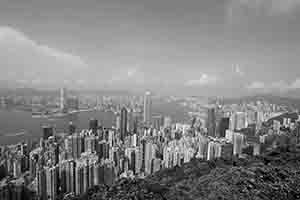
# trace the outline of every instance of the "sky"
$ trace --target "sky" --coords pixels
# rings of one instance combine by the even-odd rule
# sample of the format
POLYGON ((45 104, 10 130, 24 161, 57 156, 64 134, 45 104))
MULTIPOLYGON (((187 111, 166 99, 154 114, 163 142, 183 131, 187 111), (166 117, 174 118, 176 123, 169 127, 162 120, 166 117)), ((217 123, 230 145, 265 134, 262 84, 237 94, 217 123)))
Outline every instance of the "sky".
POLYGON ((151 90, 162 93, 178 95, 191 95, 204 96, 208 95, 227 96, 243 95, 261 92, 289 91, 300 88, 300 0, 156 0, 0 0, 0 85, 52 88, 65 86, 64 87, 79 89, 151 90))

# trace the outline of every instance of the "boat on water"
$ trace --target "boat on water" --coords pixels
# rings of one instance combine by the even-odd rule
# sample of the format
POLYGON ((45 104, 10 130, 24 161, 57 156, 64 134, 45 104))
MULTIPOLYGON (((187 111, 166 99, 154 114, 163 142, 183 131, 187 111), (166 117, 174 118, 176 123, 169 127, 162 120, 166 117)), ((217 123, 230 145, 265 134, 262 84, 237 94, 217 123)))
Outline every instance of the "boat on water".
POLYGON ((27 131, 20 131, 22 132, 13 133, 9 133, 4 135, 4 136, 9 137, 21 136, 27 134, 27 131))
MULTIPOLYGON (((51 113, 47 112, 32 112, 32 118, 57 118, 64 117, 70 115, 79 113, 84 112, 97 111, 97 109, 93 108, 89 108, 91 109, 74 110, 64 113, 60 112, 55 112, 51 113)), ((106 110, 103 112, 113 112, 110 110, 106 110)))
POLYGON ((32 114, 32 118, 57 118, 64 117, 70 114, 68 113, 55 113, 51 114, 32 114))
POLYGON ((48 114, 41 112, 32 112, 32 118, 47 118, 50 116, 48 114))

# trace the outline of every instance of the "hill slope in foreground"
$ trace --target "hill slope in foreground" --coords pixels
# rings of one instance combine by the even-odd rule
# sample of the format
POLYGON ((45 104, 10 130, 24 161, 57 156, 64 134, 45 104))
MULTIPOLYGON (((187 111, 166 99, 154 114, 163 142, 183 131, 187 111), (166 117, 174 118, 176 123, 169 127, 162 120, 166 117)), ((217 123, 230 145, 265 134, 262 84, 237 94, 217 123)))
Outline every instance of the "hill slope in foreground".
POLYGON ((103 186, 97 186, 89 190, 89 192, 72 200, 82 200, 88 199, 99 200, 146 200, 150 199, 165 200, 221 200, 246 199, 261 200, 272 199, 277 200, 300 199, 300 148, 295 146, 289 147, 279 148, 262 156, 245 159, 219 160, 213 161, 203 161, 195 159, 190 162, 182 166, 163 170, 143 180, 136 180, 122 179, 115 183, 112 187, 103 186))

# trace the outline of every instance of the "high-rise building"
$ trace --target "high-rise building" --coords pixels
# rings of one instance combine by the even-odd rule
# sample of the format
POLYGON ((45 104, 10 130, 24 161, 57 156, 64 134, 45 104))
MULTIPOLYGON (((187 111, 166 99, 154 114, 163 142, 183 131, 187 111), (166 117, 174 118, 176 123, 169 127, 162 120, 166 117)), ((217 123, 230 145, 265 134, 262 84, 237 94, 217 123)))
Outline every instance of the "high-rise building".
POLYGON ((82 136, 81 138, 81 136, 76 134, 71 137, 72 139, 72 154, 73 158, 78 158, 80 157, 82 152, 84 152, 84 140, 82 136))
POLYGON ((68 97, 66 101, 67 108, 71 110, 78 110, 79 108, 79 99, 76 97, 68 97))
POLYGON ((143 155, 143 151, 142 153, 143 148, 142 145, 138 147, 136 147, 136 155, 135 160, 136 158, 135 165, 135 173, 139 174, 141 171, 142 167, 143 155))
POLYGON ((134 113, 133 116, 133 124, 132 131, 133 133, 137 133, 138 132, 139 122, 139 117, 140 119, 139 113, 134 113))
POLYGON ((37 170, 37 194, 39 198, 39 199, 43 200, 47 200, 48 199, 47 197, 46 190, 47 192, 46 181, 46 172, 43 168, 37 170))
POLYGON ((92 130, 93 133, 96 134, 98 129, 98 120, 93 118, 91 118, 89 122, 89 129, 92 130))
POLYGON ((208 143, 208 147, 207 160, 212 160, 220 157, 229 159, 232 157, 233 151, 233 145, 230 143, 224 141, 220 141, 221 140, 217 141, 211 141, 208 143))
POLYGON ((230 119, 228 117, 224 117, 220 119, 218 128, 219 136, 221 137, 225 137, 226 133, 226 130, 229 129, 229 125, 230 119))
POLYGON ((119 130, 121 129, 121 117, 119 113, 116 115, 116 129, 119 130))
POLYGON ((43 131, 43 139, 45 140, 49 138, 51 136, 53 136, 54 132, 54 128, 52 126, 48 125, 46 126, 44 126, 42 127, 43 131))
POLYGON ((76 129, 75 123, 74 125, 72 121, 69 123, 69 135, 71 135, 75 133, 76 129))
POLYGON ((20 176, 22 172, 21 171, 21 162, 17 159, 16 158, 13 162, 13 176, 15 177, 19 177, 20 176))
POLYGON ((237 155, 238 156, 242 154, 242 150, 245 138, 243 134, 238 133, 234 133, 233 136, 233 155, 237 155))
POLYGON ((78 162, 76 163, 75 174, 75 194, 78 195, 82 194, 83 192, 83 165, 85 164, 78 162))
POLYGON ((152 159, 156 156, 154 155, 155 149, 154 150, 153 146, 152 142, 148 141, 146 141, 145 148, 145 154, 144 152, 145 158, 144 160, 145 164, 145 174, 149 175, 150 173, 151 175, 151 167, 152 159))
POLYGON ((152 170, 150 170, 154 173, 160 170, 161 168, 161 159, 155 158, 153 159, 151 165, 152 163, 152 170))
POLYGON ((167 128, 171 127, 172 123, 172 118, 168 116, 164 117, 164 127, 167 128))
POLYGON ((115 178, 114 169, 114 165, 113 167, 112 163, 107 163, 109 164, 105 164, 104 167, 104 179, 103 177, 104 181, 104 185, 105 184, 109 186, 111 186, 113 183, 115 178))
POLYGON ((163 125, 164 120, 163 116, 159 115, 160 116, 154 116, 153 119, 153 127, 158 130, 160 130, 163 125))
POLYGON ((151 123, 152 113, 152 105, 151 94, 148 90, 145 94, 144 99, 144 122, 148 127, 151 123))
POLYGON ((31 151, 29 157, 29 170, 31 177, 35 178, 37 174, 37 169, 40 151, 37 151, 41 149, 39 149, 37 150, 31 151))
POLYGON ((210 141, 208 144, 207 156, 207 160, 212 160, 218 157, 221 151, 220 149, 220 145, 219 143, 214 141, 210 141))
POLYGON ((95 136, 87 136, 89 137, 85 137, 84 140, 84 148, 85 152, 89 152, 91 153, 96 151, 95 146, 96 146, 96 142, 97 140, 95 136))
POLYGON ((133 110, 131 109, 129 109, 127 115, 127 132, 132 133, 132 132, 134 128, 134 119, 133 110))
POLYGON ((66 113, 68 111, 67 104, 67 92, 65 88, 61 88, 60 91, 60 108, 61 112, 66 113))
POLYGON ((211 107, 207 109, 207 126, 208 136, 215 137, 216 137, 216 119, 215 108, 213 107, 211 107))
POLYGON ((235 112, 237 113, 233 113, 230 118, 230 130, 240 130, 247 127, 247 122, 246 113, 242 112, 235 112))
POLYGON ((132 170, 135 175, 136 169, 135 171, 136 167, 136 152, 134 151, 132 151, 130 155, 130 170, 132 170))
POLYGON ((65 160, 59 163, 59 178, 60 192, 62 193, 66 193, 67 191, 67 178, 69 181, 68 173, 67 175, 68 162, 69 161, 65 160))
POLYGON ((246 113, 244 112, 237 112, 236 114, 237 120, 237 124, 236 129, 239 130, 240 130, 247 127, 247 122, 246 113))
POLYGON ((128 113, 126 108, 124 106, 121 110, 120 127, 121 125, 120 130, 121 140, 124 141, 124 140, 127 135, 127 115, 128 113))
POLYGON ((199 139, 197 140, 199 140, 198 143, 198 152, 196 156, 197 158, 204 159, 207 157, 208 145, 208 138, 202 135, 198 136, 199 139))
POLYGON ((74 160, 69 160, 67 161, 66 170, 66 184, 65 189, 66 187, 66 192, 70 193, 73 192, 74 194, 75 190, 75 174, 76 164, 74 160))
POLYGON ((56 166, 52 167, 49 167, 45 168, 46 178, 46 189, 47 199, 51 200, 55 200, 57 198, 58 192, 58 185, 59 187, 58 180, 58 167, 56 166))

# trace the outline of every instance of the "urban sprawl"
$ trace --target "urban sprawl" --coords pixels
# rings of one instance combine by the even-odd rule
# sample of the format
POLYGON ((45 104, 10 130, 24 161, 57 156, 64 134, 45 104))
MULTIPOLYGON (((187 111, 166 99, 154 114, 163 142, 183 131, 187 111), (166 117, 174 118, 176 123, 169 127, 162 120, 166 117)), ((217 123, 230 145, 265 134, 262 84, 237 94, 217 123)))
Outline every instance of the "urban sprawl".
MULTIPOLYGON (((136 109, 135 103, 118 106, 114 109, 116 120, 114 127, 105 127, 96 119, 90 119, 88 130, 78 130, 75 123, 70 122, 68 133, 56 133, 54 126, 42 126, 42 138, 37 142, 30 141, 1 147, 0 152, 0 199, 21 200, 26 194, 29 199, 49 200, 62 199, 68 196, 76 196, 86 192, 90 188, 96 185, 103 184, 110 186, 117 180, 121 178, 143 178, 165 168, 171 168, 189 162, 194 158, 208 160, 224 158, 256 156, 271 148, 284 144, 297 143, 300 133, 300 124, 298 113, 287 113, 281 106, 262 101, 234 104, 223 104, 219 102, 205 106, 198 106, 196 98, 186 98, 185 102, 177 106, 186 106, 193 110, 190 114, 191 118, 190 122, 175 123, 170 116, 152 115, 152 96, 151 92, 146 92, 143 98, 143 104, 140 109, 136 109)), ((60 99, 60 113, 68 113, 66 91, 62 89, 60 99)), ((73 109, 78 110, 78 100, 69 101, 73 109)))

